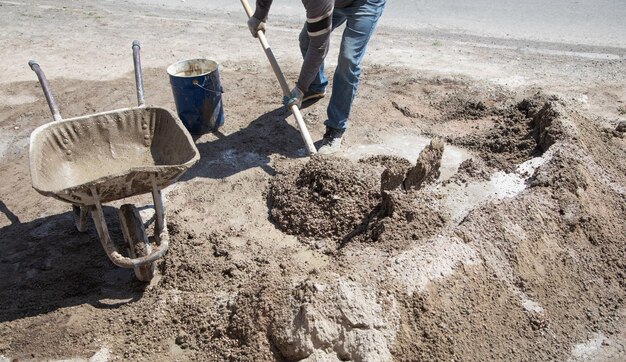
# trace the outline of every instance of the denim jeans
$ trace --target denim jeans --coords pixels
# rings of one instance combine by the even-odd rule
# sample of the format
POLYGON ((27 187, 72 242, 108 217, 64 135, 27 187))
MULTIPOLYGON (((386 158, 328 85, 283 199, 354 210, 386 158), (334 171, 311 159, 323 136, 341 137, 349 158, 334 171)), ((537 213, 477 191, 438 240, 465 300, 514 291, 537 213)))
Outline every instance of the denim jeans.
MULTIPOLYGON (((332 30, 346 23, 346 27, 343 33, 337 67, 334 76, 331 95, 327 111, 328 118, 324 125, 333 128, 343 130, 347 128, 347 124, 353 101, 357 92, 361 70, 360 64, 365 52, 369 40, 384 9, 386 0, 356 0, 351 6, 344 8, 335 8, 332 17, 332 30)), ((324 71, 323 63, 309 90, 317 92, 323 92, 328 84, 324 71)), ((299 38, 301 51, 304 57, 308 48, 309 38, 305 24, 299 38)))

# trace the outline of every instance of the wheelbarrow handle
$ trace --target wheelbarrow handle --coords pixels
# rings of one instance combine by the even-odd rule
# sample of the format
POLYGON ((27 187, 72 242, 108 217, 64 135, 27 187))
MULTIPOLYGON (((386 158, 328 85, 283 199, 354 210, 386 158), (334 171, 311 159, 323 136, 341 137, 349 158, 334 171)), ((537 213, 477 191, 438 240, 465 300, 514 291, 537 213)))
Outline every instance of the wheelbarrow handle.
POLYGON ((58 121, 62 120, 58 107, 50 90, 50 86, 44 73, 40 66, 36 60, 30 60, 28 63, 30 67, 36 74, 45 96, 51 112, 53 116, 54 121, 58 121))
POLYGON ((139 107, 145 107, 145 103, 144 92, 142 71, 141 67, 140 50, 141 46, 139 40, 134 40, 132 44, 134 68, 136 85, 136 89, 139 107))

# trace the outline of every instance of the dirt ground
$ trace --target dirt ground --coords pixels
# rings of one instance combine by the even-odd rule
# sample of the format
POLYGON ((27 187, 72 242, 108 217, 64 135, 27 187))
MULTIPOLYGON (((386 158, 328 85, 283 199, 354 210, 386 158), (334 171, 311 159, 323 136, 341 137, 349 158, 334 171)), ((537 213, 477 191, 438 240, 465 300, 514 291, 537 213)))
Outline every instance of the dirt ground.
MULTIPOLYGON (((390 28, 380 28, 370 46, 342 157, 305 157, 304 146, 289 114, 279 104, 279 89, 258 45, 249 35, 238 14, 203 14, 110 1, 20 3, 0 0, 0 159, 0 361, 57 360, 358 361, 415 360, 609 361, 626 360, 626 133, 617 130, 626 117, 626 55, 611 59, 492 46, 428 33, 409 36, 390 28), (75 230, 70 206, 33 191, 28 168, 29 134, 51 118, 39 85, 26 63, 33 56, 40 61, 65 119, 136 104, 130 45, 134 38, 141 39, 147 103, 175 109, 165 68, 176 60, 201 56, 220 61, 226 119, 221 131, 195 139, 202 159, 164 193, 171 248, 157 266, 157 276, 148 286, 136 281, 132 270, 115 268, 102 250, 92 221, 84 234, 75 230)), ((268 36, 289 80, 295 78, 298 69, 297 24, 278 21, 268 36)), ((154 215, 149 194, 107 204, 105 212, 113 238, 122 239, 116 208, 126 202, 136 203, 145 221, 154 215)), ((326 98, 302 110, 314 140, 322 137, 326 98)), ((336 57, 336 48, 329 55, 330 66, 336 57)))

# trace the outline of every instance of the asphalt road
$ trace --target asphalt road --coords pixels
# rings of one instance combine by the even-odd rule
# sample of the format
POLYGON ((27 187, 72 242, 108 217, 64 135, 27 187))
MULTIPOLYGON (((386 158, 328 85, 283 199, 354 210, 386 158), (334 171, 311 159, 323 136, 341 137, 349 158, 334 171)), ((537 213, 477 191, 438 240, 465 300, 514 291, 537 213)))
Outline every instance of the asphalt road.
MULTIPOLYGON (((582 45, 626 48, 626 0, 496 0, 471 0, 467 1, 449 0, 389 0, 381 24, 385 26, 422 30, 440 31, 444 33, 517 40, 524 40, 582 45)), ((175 8, 180 7, 209 11, 242 12, 241 6, 238 0, 176 0, 130 0, 136 3, 148 4, 175 8)), ((301 0, 274 0, 272 16, 289 16, 296 21, 304 16, 301 0)))
POLYGON ((384 24, 399 24, 410 27, 431 27, 456 32, 482 36, 589 45, 626 47, 626 1, 622 0, 509 0, 471 0, 467 1, 447 0, 390 0, 384 24))

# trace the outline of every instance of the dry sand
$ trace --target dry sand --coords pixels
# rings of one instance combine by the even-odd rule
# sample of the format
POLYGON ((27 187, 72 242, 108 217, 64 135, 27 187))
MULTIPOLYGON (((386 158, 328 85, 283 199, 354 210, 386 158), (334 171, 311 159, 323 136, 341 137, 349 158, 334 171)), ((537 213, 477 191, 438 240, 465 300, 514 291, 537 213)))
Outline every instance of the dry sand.
MULTIPOLYGON (((279 89, 256 44, 236 15, 198 14, 110 2, 44 3, 30 6, 0 1, 3 46, 0 55, 0 85, 0 360, 205 360, 216 361, 301 360, 407 361, 422 360, 590 360, 625 360, 626 140, 623 133, 615 130, 623 109, 626 66, 623 59, 601 60, 558 54, 529 54, 516 49, 486 47, 451 41, 442 45, 427 36, 410 38, 382 27, 371 45, 346 142, 345 158, 306 158, 300 136, 279 104, 279 89), (172 247, 157 267, 157 278, 147 286, 136 281, 132 271, 114 267, 101 249, 92 222, 85 234, 75 231, 69 205, 34 192, 28 171, 28 138, 31 131, 51 118, 34 75, 25 64, 35 54, 46 72, 65 118, 126 107, 135 103, 130 46, 133 37, 142 39, 147 103, 174 108, 165 69, 171 62, 200 55, 220 61, 227 121, 220 132, 196 139, 202 159, 175 185, 164 191, 172 247), (444 140, 443 155, 424 165, 440 163, 439 176, 406 191, 401 185, 424 147, 435 137, 444 140)), ((270 38, 290 80, 298 70, 295 38, 298 26, 278 23, 270 38)), ((321 136, 327 98, 303 110, 314 139, 321 136)), ((105 209, 111 232, 119 243, 122 238, 115 208, 123 202, 113 202, 105 209)), ((145 220, 153 214, 149 195, 124 201, 137 203, 145 220)))

